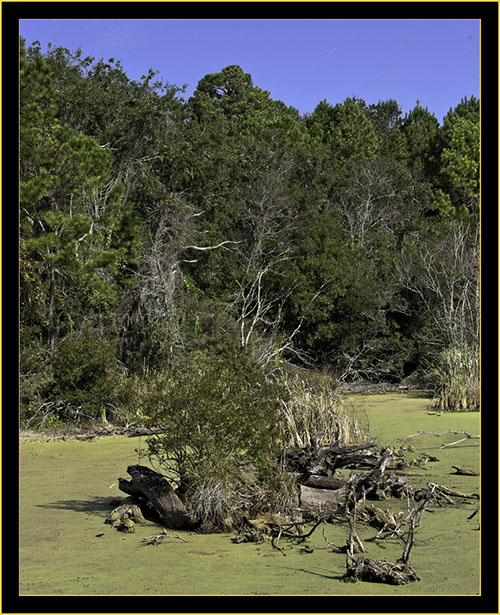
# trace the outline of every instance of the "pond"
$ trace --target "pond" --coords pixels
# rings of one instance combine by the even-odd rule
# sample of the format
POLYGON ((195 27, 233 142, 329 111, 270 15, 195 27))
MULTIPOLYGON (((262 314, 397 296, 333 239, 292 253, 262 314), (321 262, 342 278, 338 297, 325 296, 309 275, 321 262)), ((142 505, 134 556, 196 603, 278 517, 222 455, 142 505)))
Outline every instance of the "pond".
MULTIPOLYGON (((468 518, 477 506, 476 500, 445 507, 432 506, 424 515, 410 561, 420 576, 421 581, 400 587, 370 583, 345 584, 340 579, 345 570, 345 555, 331 552, 327 543, 345 544, 348 529, 345 524, 324 524, 315 531, 307 543, 308 549, 301 549, 300 545, 280 543, 283 554, 267 543, 234 544, 230 541, 234 533, 203 535, 194 532, 176 531, 186 542, 174 538, 164 540, 159 546, 144 546, 140 541, 161 529, 153 523, 136 527, 136 534, 122 534, 104 523, 112 498, 125 496, 118 490, 117 477, 126 475, 126 466, 138 462, 147 465, 135 452, 145 441, 121 436, 85 441, 55 439, 50 441, 21 441, 20 453, 20 594, 25 596, 48 595, 107 595, 254 596, 293 595, 297 596, 368 595, 477 595, 480 587, 479 516, 468 518)), ((437 414, 429 410, 429 399, 425 393, 412 392, 352 397, 350 403, 353 413, 370 426, 370 435, 380 443, 397 447, 412 442, 409 454, 417 457, 425 451, 440 460, 410 469, 408 475, 413 484, 422 487, 430 480, 463 492, 479 492, 479 477, 456 475, 451 466, 456 465, 479 471, 479 439, 469 440, 448 448, 440 448, 442 444, 458 438, 453 433, 440 437, 421 435, 405 441, 405 437, 420 431, 464 430, 479 435, 479 413, 437 414)), ((367 556, 380 559, 396 559, 401 556, 401 544, 387 540, 379 543, 369 543, 367 556)), ((386 500, 376 505, 403 511, 407 501, 386 500)), ((373 527, 359 527, 358 532, 362 539, 374 535, 373 527)))

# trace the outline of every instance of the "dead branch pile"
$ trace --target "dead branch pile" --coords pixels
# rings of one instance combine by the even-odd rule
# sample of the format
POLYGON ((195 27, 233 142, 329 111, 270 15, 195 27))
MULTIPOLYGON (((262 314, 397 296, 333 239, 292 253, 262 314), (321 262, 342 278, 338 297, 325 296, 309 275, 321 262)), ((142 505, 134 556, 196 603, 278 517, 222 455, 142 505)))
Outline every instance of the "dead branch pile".
POLYGON ((362 557, 355 558, 351 556, 347 570, 343 578, 344 582, 355 582, 359 581, 374 582, 396 585, 401 585, 420 580, 414 569, 409 565, 401 561, 394 562, 362 557))
POLYGON ((395 459, 391 447, 386 447, 378 453, 371 450, 374 444, 347 446, 343 446, 336 442, 325 448, 314 446, 284 452, 282 463, 288 471, 295 472, 300 491, 299 506, 306 519, 316 518, 319 514, 325 520, 332 519, 344 514, 346 494, 348 487, 348 481, 333 475, 338 468, 349 468, 354 469, 371 468, 370 471, 359 476, 359 492, 364 497, 381 500, 391 497, 404 498, 408 485, 408 479, 393 472, 386 476, 386 469, 407 468, 407 464, 401 459, 395 459))
MULTIPOLYGON (((285 451, 282 457, 282 462, 288 471, 299 473, 305 480, 312 475, 331 477, 338 468, 373 468, 379 463, 380 454, 373 451, 375 447, 373 443, 357 445, 343 445, 336 440, 326 448, 315 444, 301 448, 292 449, 285 451)), ((404 460, 391 458, 386 464, 387 469, 400 470, 408 467, 404 460)))
MULTIPOLYGON (((298 544, 305 542, 322 522, 349 521, 349 533, 345 545, 339 547, 326 539, 331 551, 346 553, 346 570, 343 581, 368 581, 400 585, 419 580, 418 575, 409 563, 410 552, 415 542, 415 534, 427 505, 431 502, 440 506, 454 504, 456 499, 479 499, 476 493, 464 493, 429 481, 425 489, 413 489, 406 476, 398 475, 394 470, 410 467, 387 446, 377 453, 373 444, 345 445, 335 442, 326 447, 320 447, 317 440, 313 445, 284 452, 280 460, 283 477, 294 478, 298 494, 294 513, 288 516, 270 512, 251 519, 240 515, 233 543, 270 541, 272 547, 287 555, 279 545, 282 539, 298 544), (373 542, 389 538, 398 540, 403 546, 402 557, 395 561, 386 561, 365 557, 366 548, 354 529, 357 522, 369 525, 376 529, 376 533, 364 542, 373 542), (382 500, 393 497, 408 499, 408 514, 392 512, 367 503, 365 499, 382 500), (351 472, 348 478, 334 475, 339 468, 350 468, 351 472), (311 528, 305 533, 304 524, 313 520, 311 528)), ((118 479, 120 489, 129 495, 112 512, 105 521, 121 531, 133 532, 135 523, 143 523, 149 515, 169 529, 197 529, 189 503, 183 502, 183 495, 175 490, 164 476, 144 466, 133 465, 126 468, 132 480, 118 479)), ((141 541, 146 545, 159 545, 167 538, 183 539, 179 536, 169 534, 165 530, 141 541)), ((458 473, 476 475, 471 471, 453 465, 458 473)), ((304 552, 311 553, 313 549, 307 548, 304 552)))
POLYGON ((249 542, 261 543, 270 539, 272 547, 279 550, 286 555, 279 547, 280 538, 284 538, 292 540, 299 544, 303 542, 312 535, 315 530, 323 520, 318 518, 312 528, 305 534, 302 520, 291 520, 279 514, 268 513, 258 518, 250 520, 244 518, 242 526, 239 529, 237 535, 231 540, 236 543, 249 542))

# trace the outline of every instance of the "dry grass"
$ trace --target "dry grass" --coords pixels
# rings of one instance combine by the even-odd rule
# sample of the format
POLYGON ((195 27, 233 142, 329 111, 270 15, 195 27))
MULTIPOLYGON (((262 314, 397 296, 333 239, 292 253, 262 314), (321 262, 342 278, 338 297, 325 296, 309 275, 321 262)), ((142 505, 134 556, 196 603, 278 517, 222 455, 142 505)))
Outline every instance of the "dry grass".
POLYGON ((464 346, 445 349, 440 355, 440 365, 435 369, 436 383, 434 394, 433 406, 442 411, 457 412, 478 411, 480 407, 480 364, 478 348, 464 346))
POLYGON ((336 391, 335 385, 331 380, 324 378, 311 383, 297 375, 285 379, 285 384, 290 396, 282 402, 282 410, 284 439, 289 441, 292 445, 302 447, 311 445, 314 438, 319 437, 319 444, 328 444, 335 440, 343 444, 358 443, 363 439, 362 430, 357 420, 353 418, 347 409, 345 398, 336 391))

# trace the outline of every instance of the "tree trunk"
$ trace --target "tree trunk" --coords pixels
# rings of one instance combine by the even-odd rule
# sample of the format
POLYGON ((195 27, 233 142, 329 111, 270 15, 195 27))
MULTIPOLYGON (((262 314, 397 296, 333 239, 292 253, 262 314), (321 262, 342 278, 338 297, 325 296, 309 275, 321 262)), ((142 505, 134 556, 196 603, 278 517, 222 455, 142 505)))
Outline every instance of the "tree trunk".
POLYGON ((300 508, 306 518, 314 518, 319 515, 326 520, 330 518, 336 514, 338 509, 343 510, 347 493, 346 486, 336 490, 328 489, 321 489, 309 487, 310 486, 300 485, 300 508))
POLYGON ((56 321, 55 298, 55 268, 52 266, 50 270, 49 298, 49 309, 48 313, 49 327, 49 346, 51 351, 53 352, 55 348, 56 334, 56 321))

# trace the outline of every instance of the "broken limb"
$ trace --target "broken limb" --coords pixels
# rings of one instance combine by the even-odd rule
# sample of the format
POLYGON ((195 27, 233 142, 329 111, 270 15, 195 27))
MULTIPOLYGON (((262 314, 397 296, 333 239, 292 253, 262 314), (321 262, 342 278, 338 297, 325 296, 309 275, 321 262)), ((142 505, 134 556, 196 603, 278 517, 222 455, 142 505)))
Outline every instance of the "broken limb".
POLYGON ((440 433, 425 431, 420 431, 414 434, 405 437, 404 440, 409 439, 421 435, 430 435, 438 437, 441 437, 448 434, 460 434, 465 436, 465 437, 450 443, 441 444, 441 448, 453 446, 468 439, 478 439, 481 437, 478 435, 471 434, 463 430, 449 430, 440 433))
POLYGON ((472 470, 455 465, 451 465, 453 466, 451 467, 455 469, 455 474, 461 475, 472 476, 479 476, 479 473, 472 470))
POLYGON ((161 543, 167 538, 173 538, 178 539, 184 542, 189 542, 180 536, 176 535, 168 534, 165 528, 159 533, 141 540, 141 543, 145 545, 152 545, 157 546, 161 543))

